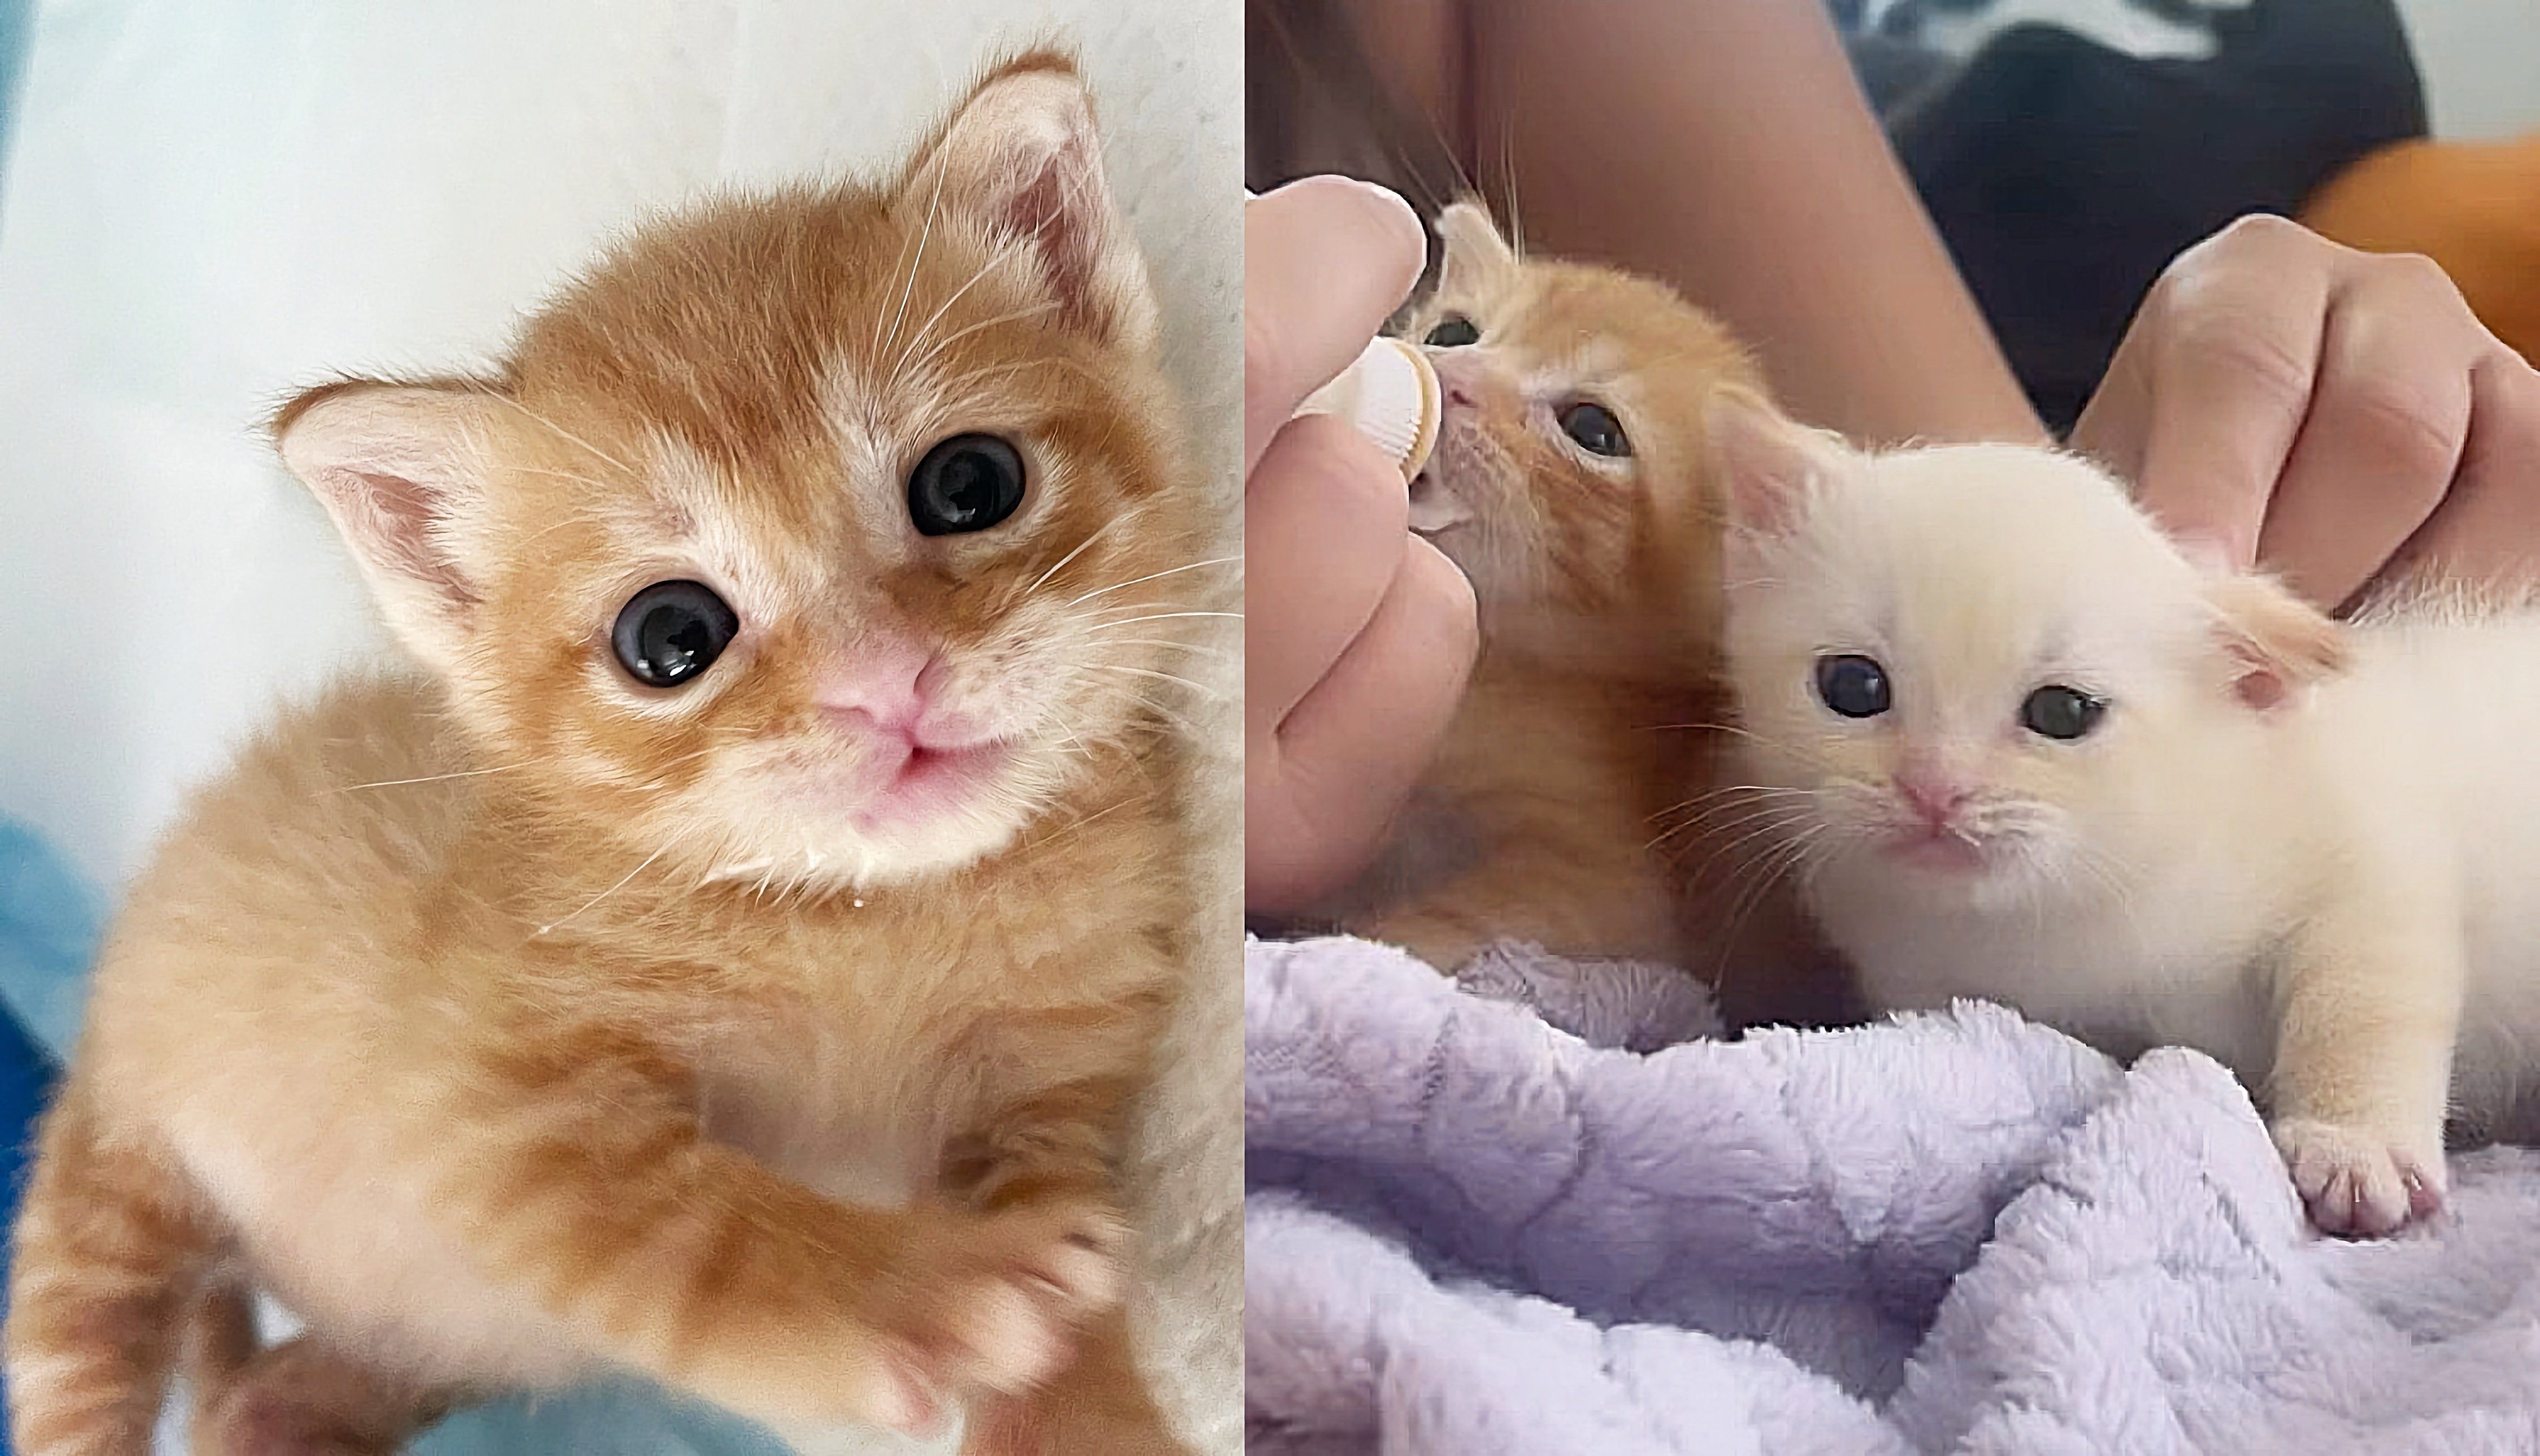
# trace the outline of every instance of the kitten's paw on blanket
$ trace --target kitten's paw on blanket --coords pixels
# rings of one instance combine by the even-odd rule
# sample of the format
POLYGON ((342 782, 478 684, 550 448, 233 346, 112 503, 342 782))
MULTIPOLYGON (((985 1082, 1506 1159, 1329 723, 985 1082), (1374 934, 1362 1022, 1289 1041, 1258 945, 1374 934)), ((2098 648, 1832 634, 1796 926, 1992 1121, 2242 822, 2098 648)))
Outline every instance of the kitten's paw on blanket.
POLYGON ((2432 1151, 2418 1151, 2368 1130, 2308 1119, 2280 1119, 2270 1129, 2313 1223, 2326 1233, 2345 1235, 2377 1236, 2394 1232, 2411 1221, 2431 1217, 2441 1206, 2445 1177, 2438 1141, 2432 1151))

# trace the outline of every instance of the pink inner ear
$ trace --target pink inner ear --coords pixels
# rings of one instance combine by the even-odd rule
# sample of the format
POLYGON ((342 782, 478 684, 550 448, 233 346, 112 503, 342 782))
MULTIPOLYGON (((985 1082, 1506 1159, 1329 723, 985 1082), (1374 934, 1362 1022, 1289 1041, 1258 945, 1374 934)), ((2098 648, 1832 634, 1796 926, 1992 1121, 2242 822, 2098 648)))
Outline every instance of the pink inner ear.
POLYGON ((2267 667, 2253 667, 2238 676, 2233 683, 2233 692, 2243 704, 2254 711, 2264 713, 2281 706, 2289 695, 2289 688, 2281 674, 2267 667))
POLYGON ((1067 322, 1081 326, 1093 323, 1095 242, 1085 218, 1080 215, 1091 179, 1083 173, 1094 162, 1086 153, 1086 137, 1080 133, 1046 158, 1040 170, 1009 199, 1004 221, 1017 235, 1032 239, 1067 322))
POLYGON ((1782 535, 1797 523, 1809 492, 1835 463, 1830 445, 1785 417, 1766 400, 1742 390, 1725 389, 1712 401, 1707 414, 1711 451, 1729 521, 1742 530, 1766 536, 1782 535))
POLYGON ((362 472, 352 475, 365 487, 351 505, 378 550, 408 576, 433 586, 456 604, 472 605, 478 598, 467 583, 434 545, 430 537, 432 521, 442 516, 445 505, 438 493, 419 481, 392 474, 362 472))

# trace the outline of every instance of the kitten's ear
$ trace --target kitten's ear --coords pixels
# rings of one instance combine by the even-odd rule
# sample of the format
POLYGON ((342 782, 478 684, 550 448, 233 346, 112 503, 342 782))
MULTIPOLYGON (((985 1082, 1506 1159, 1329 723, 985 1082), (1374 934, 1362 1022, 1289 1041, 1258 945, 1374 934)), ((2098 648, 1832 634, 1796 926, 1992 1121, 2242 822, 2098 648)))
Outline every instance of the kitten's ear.
POLYGON ((456 551, 458 533, 482 506, 490 417, 496 402, 481 390, 458 386, 402 385, 354 381, 324 385, 299 395, 278 413, 273 429, 286 466, 317 495, 349 546, 394 633, 425 663, 446 671, 455 661, 478 594, 456 551))
POLYGON ((1070 58, 1045 50, 1008 62, 985 77, 918 154, 898 185, 899 204, 921 219, 936 212, 974 219, 999 244, 1028 247, 1066 321, 1099 337, 1137 344, 1153 342, 1155 307, 1143 258, 1108 190, 1090 98, 1070 58))
POLYGON ((2295 596, 2269 577, 2236 572, 2208 578, 2204 596, 2214 615, 2229 665, 2231 691, 2244 705, 2263 714, 2285 705, 2302 688, 2342 672, 2349 659, 2349 643, 2344 627, 2295 596))
POLYGON ((1768 538, 1785 534, 1799 520, 1809 496, 1853 467, 1859 456, 1839 437, 1793 422, 1759 394, 1732 385, 1719 389, 1707 408, 1706 423, 1709 446, 1723 510, 1733 532, 1768 538))
POLYGON ((1444 247, 1438 288, 1464 294, 1487 294, 1503 286, 1517 267, 1517 255, 1498 230, 1484 206, 1466 198, 1449 204, 1441 213, 1434 227, 1444 247))

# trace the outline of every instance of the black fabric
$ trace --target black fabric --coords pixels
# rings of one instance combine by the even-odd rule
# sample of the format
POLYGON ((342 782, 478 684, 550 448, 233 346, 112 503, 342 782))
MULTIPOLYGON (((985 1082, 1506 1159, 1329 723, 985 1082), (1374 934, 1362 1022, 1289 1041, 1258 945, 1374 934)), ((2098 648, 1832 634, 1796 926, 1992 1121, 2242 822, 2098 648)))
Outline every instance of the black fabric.
POLYGON ((1941 85, 1921 87, 1886 118, 1896 148, 2038 411, 2060 434, 2078 417, 2143 294, 2173 256, 2243 213, 2291 213, 2320 181, 2371 149, 2427 132, 2422 86, 2392 0, 2260 0, 2244 12, 2216 15, 2221 50, 2211 60, 2138 59, 2062 29, 2024 24, 1998 34, 1941 85))

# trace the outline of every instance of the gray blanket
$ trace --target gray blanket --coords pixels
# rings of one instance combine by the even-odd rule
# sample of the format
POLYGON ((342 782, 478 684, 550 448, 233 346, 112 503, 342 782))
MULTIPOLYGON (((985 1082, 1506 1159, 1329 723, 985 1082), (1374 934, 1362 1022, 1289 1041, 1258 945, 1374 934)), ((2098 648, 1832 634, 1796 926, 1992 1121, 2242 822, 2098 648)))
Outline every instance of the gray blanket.
POLYGON ((2385 1243, 2346 1244, 2310 1232, 2247 1095, 2218 1063, 2182 1049, 2152 1052, 2129 1069, 2002 1008, 1979 1005, 1840 1032, 1764 1031, 1723 1042, 1683 981, 1637 966, 1575 966, 1520 952, 1488 957, 1457 984, 1389 947, 1333 939, 1248 946, 1246 1390, 1249 1447, 1256 1452, 1465 1456, 1863 1453, 2540 1452, 2540 1155, 2503 1147, 2455 1157, 2453 1206, 2433 1227, 2385 1243), (1646 1055, 1624 1048, 1699 1036, 1646 1055))

